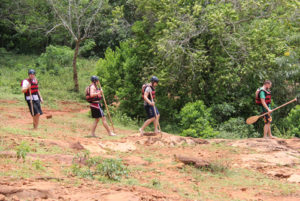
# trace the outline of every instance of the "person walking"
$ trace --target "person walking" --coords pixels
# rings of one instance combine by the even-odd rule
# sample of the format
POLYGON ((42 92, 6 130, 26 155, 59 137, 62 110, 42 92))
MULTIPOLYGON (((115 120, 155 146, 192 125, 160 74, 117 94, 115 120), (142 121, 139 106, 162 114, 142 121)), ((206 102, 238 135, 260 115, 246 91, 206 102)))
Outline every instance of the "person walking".
POLYGON ((101 117, 103 125, 107 132, 109 136, 115 136, 116 134, 111 131, 107 123, 106 118, 100 104, 100 100, 102 99, 102 95, 103 91, 99 88, 96 86, 99 85, 99 78, 96 76, 92 76, 91 79, 91 84, 87 87, 86 92, 86 98, 89 103, 90 101, 90 106, 92 118, 96 119, 95 120, 92 126, 91 131, 91 135, 92 137, 96 137, 95 132, 97 125, 101 117))
POLYGON ((142 88, 142 97, 144 101, 144 107, 146 111, 148 118, 144 123, 142 127, 139 130, 142 137, 144 134, 144 130, 149 124, 153 122, 154 124, 155 131, 154 131, 156 134, 160 132, 158 129, 159 120, 160 116, 159 112, 156 106, 155 105, 154 99, 155 97, 155 89, 158 84, 159 80, 156 76, 153 76, 148 84, 144 84, 142 88))
POLYGON ((271 104, 271 93, 270 88, 272 87, 272 83, 270 80, 266 80, 261 88, 257 89, 256 94, 256 102, 260 107, 261 112, 264 113, 269 113, 264 116, 264 124, 265 122, 264 129, 264 138, 275 138, 272 136, 271 129, 272 118, 271 113, 272 113, 271 104))
POLYGON ((38 129, 39 121, 39 116, 43 114, 40 103, 43 103, 43 99, 39 90, 38 83, 38 82, 35 76, 36 74, 35 70, 31 69, 29 70, 28 71, 28 78, 23 80, 21 84, 22 90, 23 94, 24 92, 25 99, 28 105, 29 109, 30 112, 33 118, 33 128, 34 130, 38 129))

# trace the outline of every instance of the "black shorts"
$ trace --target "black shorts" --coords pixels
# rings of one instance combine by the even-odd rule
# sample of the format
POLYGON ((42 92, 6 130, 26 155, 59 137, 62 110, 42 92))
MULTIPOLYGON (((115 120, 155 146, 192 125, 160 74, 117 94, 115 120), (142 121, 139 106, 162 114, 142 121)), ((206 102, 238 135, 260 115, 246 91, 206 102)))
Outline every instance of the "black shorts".
POLYGON ((104 113, 100 105, 101 104, 96 104, 94 103, 90 105, 91 110, 92 118, 100 118, 104 117, 104 113))
POLYGON ((31 109, 31 105, 30 100, 27 100, 27 105, 28 103, 29 110, 32 116, 34 116, 38 114, 42 115, 43 113, 41 109, 40 101, 38 100, 33 100, 32 102, 34 113, 34 115, 32 115, 33 113, 31 109))
MULTIPOLYGON (((145 108, 148 118, 149 119, 155 117, 154 106, 147 105, 143 107, 145 108)), ((156 112, 156 114, 159 115, 159 112, 157 108, 155 106, 156 112)))

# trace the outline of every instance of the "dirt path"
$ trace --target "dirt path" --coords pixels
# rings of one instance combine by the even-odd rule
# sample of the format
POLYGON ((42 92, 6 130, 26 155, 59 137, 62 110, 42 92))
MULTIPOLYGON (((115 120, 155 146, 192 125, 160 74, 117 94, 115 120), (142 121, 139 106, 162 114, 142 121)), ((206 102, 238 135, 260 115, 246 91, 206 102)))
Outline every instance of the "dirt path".
POLYGON ((272 140, 258 139, 232 140, 206 140, 186 138, 165 133, 161 136, 140 137, 137 131, 117 128, 116 130, 119 135, 115 137, 108 137, 100 124, 97 130, 99 138, 87 138, 92 120, 88 116, 89 109, 86 105, 67 102, 60 103, 60 110, 44 109, 45 114, 52 114, 52 119, 46 119, 46 115, 41 116, 41 126, 39 131, 31 131, 31 119, 26 106, 12 106, 11 102, 4 100, 0 100, 0 200, 106 200, 110 201, 161 200, 278 200, 300 200, 300 139, 285 140, 281 139, 272 140), (104 158, 120 158, 130 171, 128 177, 123 178, 121 182, 99 181, 74 176, 71 171, 72 161, 76 155, 86 150, 90 151, 91 156, 100 156, 104 158), (173 157, 177 154, 191 156, 209 161, 213 164, 210 170, 200 170, 188 165, 183 165, 173 157), (17 161, 16 147, 23 142, 27 142, 32 150, 28 154, 24 163, 20 160, 17 161))

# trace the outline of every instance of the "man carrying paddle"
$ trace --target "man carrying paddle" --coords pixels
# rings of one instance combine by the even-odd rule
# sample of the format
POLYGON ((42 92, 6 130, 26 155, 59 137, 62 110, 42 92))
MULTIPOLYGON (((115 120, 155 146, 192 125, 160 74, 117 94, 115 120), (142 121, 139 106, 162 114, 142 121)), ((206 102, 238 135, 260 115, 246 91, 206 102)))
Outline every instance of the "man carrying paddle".
POLYGON ((104 92, 96 86, 99 84, 99 78, 96 76, 92 76, 91 79, 91 84, 87 89, 88 92, 86 93, 87 97, 87 101, 90 102, 90 106, 91 110, 92 118, 95 118, 95 120, 92 126, 91 135, 93 137, 95 137, 95 131, 100 118, 102 118, 102 122, 107 132, 110 136, 115 136, 116 134, 110 131, 110 129, 108 125, 102 109, 100 103, 100 101, 102 98, 101 94, 104 92))
POLYGON ((26 100, 31 114, 33 118, 33 128, 35 131, 38 127, 40 114, 41 116, 43 113, 41 109, 40 103, 43 103, 43 99, 39 90, 38 86, 38 82, 35 76, 36 72, 32 69, 31 68, 28 72, 28 74, 29 78, 22 81, 21 85, 22 89, 22 93, 23 92, 25 96, 25 100, 26 100))
POLYGON ((156 134, 160 132, 158 129, 159 119, 160 115, 158 110, 153 100, 155 97, 155 88, 158 84, 159 80, 156 76, 153 76, 150 81, 152 82, 144 85, 142 89, 142 97, 144 100, 144 107, 148 116, 148 118, 144 123, 143 125, 139 130, 142 136, 143 136, 144 132, 144 130, 149 124, 153 122, 154 123, 155 131, 156 134))
POLYGON ((271 129, 272 117, 271 115, 272 111, 270 106, 271 104, 271 93, 270 89, 272 85, 272 83, 270 80, 266 80, 263 86, 257 90, 256 95, 256 102, 259 106, 260 104, 261 112, 264 113, 269 113, 264 116, 265 127, 264 125, 264 138, 274 138, 271 133, 271 129))

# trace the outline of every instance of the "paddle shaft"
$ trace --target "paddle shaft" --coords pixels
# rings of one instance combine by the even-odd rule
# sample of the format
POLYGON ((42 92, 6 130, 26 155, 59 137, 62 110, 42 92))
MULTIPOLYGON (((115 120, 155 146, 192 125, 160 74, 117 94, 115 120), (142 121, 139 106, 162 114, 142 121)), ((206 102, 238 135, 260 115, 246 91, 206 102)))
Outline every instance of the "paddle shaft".
MULTIPOLYGON (((153 107, 155 115, 156 121, 157 119, 157 114, 155 104, 153 107)), ((152 95, 152 91, 150 92, 151 100, 154 104, 153 96, 152 95)), ((160 132, 161 132, 161 130, 160 126, 159 121, 157 121, 160 132)))
POLYGON ((32 114, 32 116, 34 116, 33 103, 33 99, 31 91, 31 86, 29 89, 30 99, 30 103, 32 114))
POLYGON ((99 80, 99 85, 100 89, 102 92, 102 94, 104 102, 108 115, 112 128, 114 133, 115 133, 115 131, 112 120, 110 114, 106 101, 104 93, 102 89, 100 81, 99 80))
MULTIPOLYGON (((296 101, 297 101, 297 98, 294 99, 282 105, 277 107, 278 108, 273 109, 272 112, 281 108, 287 105, 296 101)), ((259 116, 258 117, 258 118, 262 117, 269 113, 270 112, 267 112, 263 114, 259 116)))

